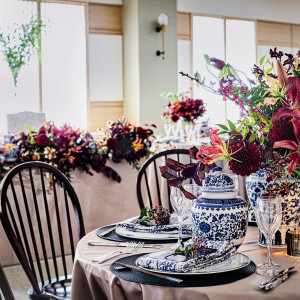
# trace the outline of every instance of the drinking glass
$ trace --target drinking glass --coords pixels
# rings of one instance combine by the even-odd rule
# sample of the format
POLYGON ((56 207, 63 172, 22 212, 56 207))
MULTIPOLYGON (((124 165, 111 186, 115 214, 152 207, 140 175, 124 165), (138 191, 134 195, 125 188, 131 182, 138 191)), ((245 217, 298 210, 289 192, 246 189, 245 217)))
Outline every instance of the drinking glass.
POLYGON ((172 126, 169 122, 168 124, 164 124, 165 134, 166 132, 166 137, 170 137, 171 135, 172 126))
MULTIPOLYGON (((186 191, 192 194, 198 199, 200 199, 202 190, 202 187, 196 184, 184 184, 183 187, 186 191)), ((190 223, 192 222, 191 209, 194 202, 194 200, 188 199, 187 200, 187 204, 186 208, 185 215, 189 215, 187 216, 190 217, 190 223)), ((194 240, 194 236, 193 234, 193 238, 194 240)))
POLYGON ((272 243, 272 239, 275 233, 278 229, 281 223, 282 215, 282 208, 281 201, 280 197, 260 196, 257 200, 255 210, 256 220, 259 228, 265 236, 267 241, 267 257, 266 262, 258 266, 256 273, 260 274, 273 276, 278 274, 278 271, 274 268, 279 265, 273 264, 271 252, 272 243))
MULTIPOLYGON (((198 199, 201 197, 202 187, 196 184, 184 184, 183 187, 186 191, 192 194, 198 199)), ((187 206, 186 213, 190 213, 193 202, 193 200, 189 199, 187 199, 187 206)))
POLYGON ((170 196, 171 204, 177 216, 178 220, 178 225, 179 223, 178 230, 178 240, 177 244, 178 246, 181 244, 182 240, 182 225, 183 217, 187 208, 188 201, 185 197, 181 190, 179 188, 173 187, 171 185, 171 192, 170 196))

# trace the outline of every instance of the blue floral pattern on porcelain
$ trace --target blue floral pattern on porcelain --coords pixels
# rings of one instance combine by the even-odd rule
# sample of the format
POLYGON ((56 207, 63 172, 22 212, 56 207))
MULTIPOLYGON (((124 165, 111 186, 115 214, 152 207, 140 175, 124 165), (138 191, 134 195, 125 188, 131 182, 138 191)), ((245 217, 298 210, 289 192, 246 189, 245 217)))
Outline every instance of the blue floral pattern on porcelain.
MULTIPOLYGON (((292 188, 296 191, 290 191, 290 194, 284 198, 283 213, 282 221, 280 226, 278 230, 275 234, 273 240, 273 246, 286 247, 286 237, 287 231, 295 229, 299 214, 300 214, 300 181, 296 180, 297 176, 296 174, 292 174, 292 176, 286 180, 295 181, 295 186, 292 188)), ((250 218, 251 221, 255 221, 254 209, 255 209, 257 199, 260 195, 266 191, 266 189, 272 186, 279 186, 279 182, 272 182, 268 183, 266 180, 267 176, 268 176, 276 170, 270 168, 266 169, 262 168, 257 172, 251 175, 246 178, 246 188, 248 197, 251 203, 250 218)), ((263 234, 260 232, 259 239, 259 245, 266 246, 266 240, 263 234)))
POLYGON ((234 180, 228 175, 222 173, 222 169, 218 167, 213 169, 211 173, 205 178, 201 198, 194 200, 191 212, 193 236, 200 237, 205 239, 219 241, 230 241, 237 248, 241 245, 245 237, 247 229, 248 211, 247 201, 241 197, 237 196, 234 180))

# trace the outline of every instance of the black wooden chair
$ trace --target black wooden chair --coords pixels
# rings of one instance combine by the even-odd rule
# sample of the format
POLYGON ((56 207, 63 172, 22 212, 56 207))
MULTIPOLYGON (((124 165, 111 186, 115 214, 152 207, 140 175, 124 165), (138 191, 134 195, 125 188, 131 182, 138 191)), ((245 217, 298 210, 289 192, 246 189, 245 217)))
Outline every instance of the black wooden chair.
POLYGON ((71 266, 68 271, 68 258, 74 262, 76 242, 85 235, 84 225, 79 200, 67 177, 56 168, 43 162, 26 162, 15 167, 6 175, 1 184, 1 209, 0 216, 3 227, 12 247, 22 266, 32 286, 28 291, 29 299, 70 299, 71 274, 71 266))
POLYGON ((159 166, 165 165, 166 158, 171 158, 180 162, 185 163, 191 163, 192 161, 189 155, 189 150, 185 149, 173 149, 160 152, 149 158, 143 165, 139 171, 137 178, 136 185, 136 189, 138 202, 141 210, 147 206, 153 207, 153 204, 166 207, 166 203, 163 203, 164 197, 163 192, 162 194, 163 186, 161 185, 165 184, 167 189, 168 204, 168 208, 172 213, 172 208, 170 200, 170 189, 169 185, 165 179, 163 181, 160 173, 159 166), (149 175, 150 168, 152 173, 150 180, 149 175), (151 179, 153 184, 150 184, 151 179), (154 178, 154 185, 153 183, 154 178))
POLYGON ((5 300, 15 300, 15 298, 12 291, 6 276, 2 266, 0 262, 0 289, 1 291, 0 295, 0 299, 2 299, 1 292, 5 300))

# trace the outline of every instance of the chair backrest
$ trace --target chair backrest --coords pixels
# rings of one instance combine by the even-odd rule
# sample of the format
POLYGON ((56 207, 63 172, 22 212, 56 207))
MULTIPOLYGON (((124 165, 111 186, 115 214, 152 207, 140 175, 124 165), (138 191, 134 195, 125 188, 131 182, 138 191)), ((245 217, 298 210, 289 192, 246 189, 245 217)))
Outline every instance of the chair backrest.
POLYGON ((23 111, 25 112, 21 112, 13 114, 7 114, 7 131, 12 132, 16 134, 28 130, 25 125, 29 126, 33 129, 38 130, 46 121, 45 113, 39 113, 27 111, 23 111))
POLYGON ((34 292, 38 294, 41 293, 38 282, 42 282, 42 286, 54 280, 59 281, 63 275, 66 278, 73 271, 67 269, 66 254, 71 253, 73 262, 74 260, 76 242, 85 235, 82 213, 77 195, 66 176, 56 168, 43 162, 26 162, 15 167, 6 175, 1 184, 0 216, 3 227, 12 247, 20 262, 27 276, 30 281, 34 292), (58 270, 62 267, 63 270, 58 270))
MULTIPOLYGON (((5 300, 14 300, 15 298, 12 291, 6 276, 2 267, 1 262, 0 265, 0 289, 5 300)), ((0 299, 2 299, 1 294, 0 292, 0 299)))
POLYGON ((170 200, 170 188, 168 183, 166 179, 162 177, 160 173, 159 166, 165 165, 165 161, 167 158, 171 158, 180 162, 185 163, 191 163, 192 161, 189 155, 189 150, 185 149, 172 149, 170 150, 162 151, 149 158, 143 165, 139 171, 137 178, 136 185, 136 189, 138 202, 141 210, 147 206, 151 206, 156 205, 167 207, 172 213, 172 208, 170 200))

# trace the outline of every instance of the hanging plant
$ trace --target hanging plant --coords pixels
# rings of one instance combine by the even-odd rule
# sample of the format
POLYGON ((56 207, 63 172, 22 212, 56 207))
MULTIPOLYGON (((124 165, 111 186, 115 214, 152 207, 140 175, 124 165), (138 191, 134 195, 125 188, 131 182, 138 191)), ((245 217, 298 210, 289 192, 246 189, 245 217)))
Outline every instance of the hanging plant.
POLYGON ((17 80, 21 67, 25 65, 30 61, 31 56, 37 54, 40 62, 41 56, 41 29, 44 25, 39 17, 32 17, 29 23, 25 24, 17 25, 13 32, 6 35, 4 33, 0 33, 0 50, 4 55, 13 76, 14 84, 16 88, 17 85, 17 80))

